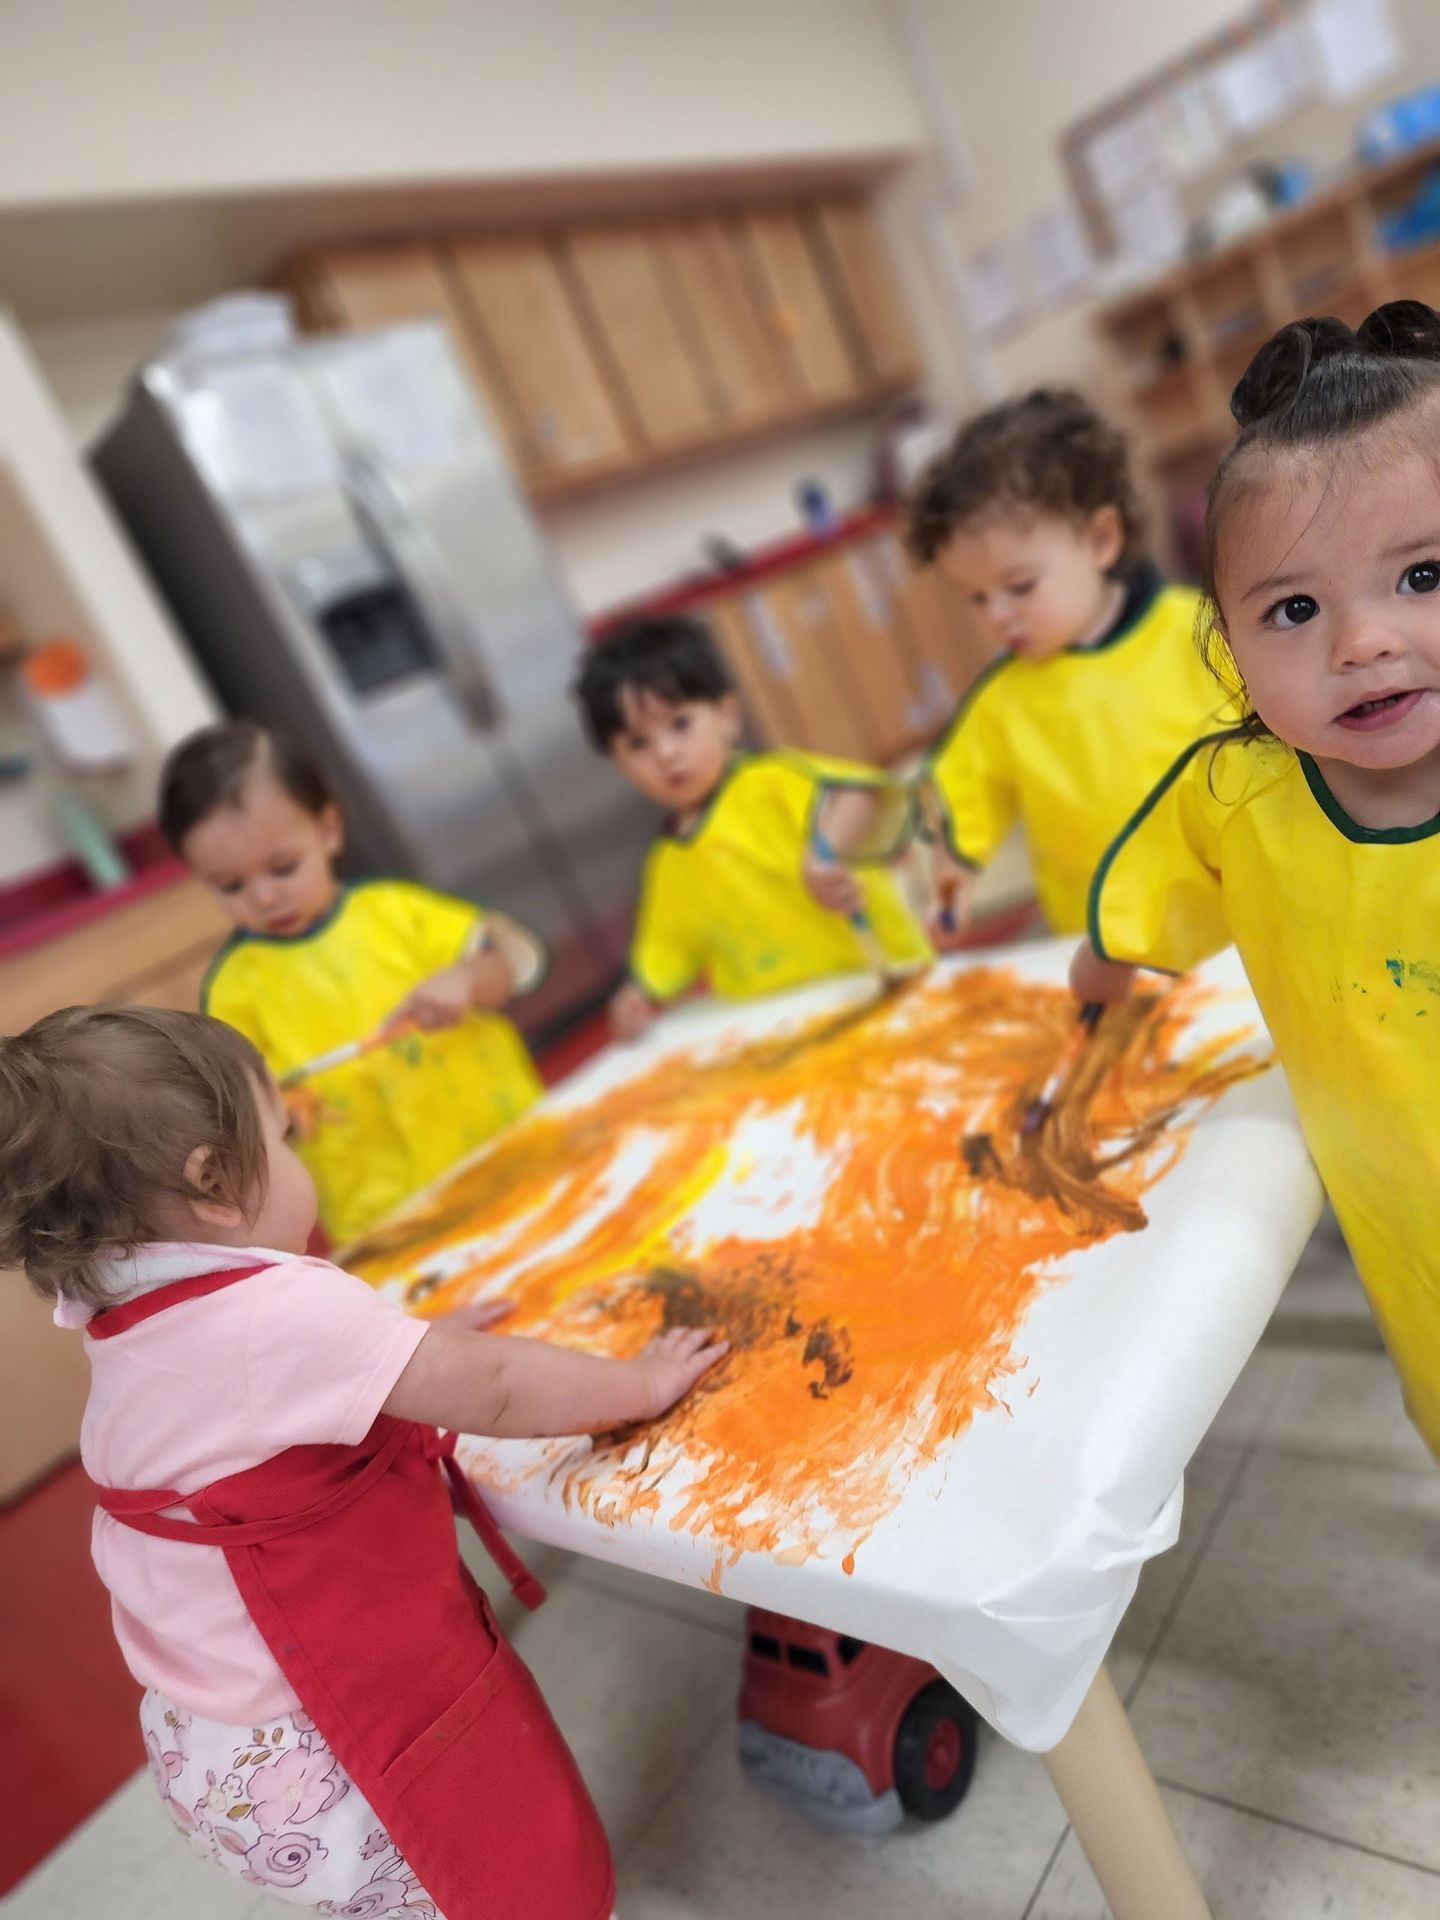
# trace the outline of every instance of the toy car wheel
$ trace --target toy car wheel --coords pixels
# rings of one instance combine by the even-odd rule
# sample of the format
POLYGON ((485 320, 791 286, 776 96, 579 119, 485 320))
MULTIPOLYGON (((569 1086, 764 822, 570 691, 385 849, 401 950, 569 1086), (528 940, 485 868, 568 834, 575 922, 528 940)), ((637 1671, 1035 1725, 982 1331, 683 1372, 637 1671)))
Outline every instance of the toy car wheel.
POLYGON ((895 1739, 894 1768, 896 1789, 905 1812, 918 1820, 937 1821, 951 1814, 967 1792, 975 1762, 977 1720, 971 1707, 950 1685, 938 1680, 917 1694, 904 1713, 895 1739))

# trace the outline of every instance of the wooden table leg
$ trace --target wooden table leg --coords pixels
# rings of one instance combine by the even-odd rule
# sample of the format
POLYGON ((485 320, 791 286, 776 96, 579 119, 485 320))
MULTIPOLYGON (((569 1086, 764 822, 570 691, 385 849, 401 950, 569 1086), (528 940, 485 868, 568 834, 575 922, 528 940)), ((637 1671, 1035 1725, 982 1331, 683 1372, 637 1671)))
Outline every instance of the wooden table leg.
POLYGON ((1044 1758, 1053 1783, 1116 1920, 1210 1920, 1210 1911, 1107 1669, 1101 1666, 1067 1735, 1044 1758))

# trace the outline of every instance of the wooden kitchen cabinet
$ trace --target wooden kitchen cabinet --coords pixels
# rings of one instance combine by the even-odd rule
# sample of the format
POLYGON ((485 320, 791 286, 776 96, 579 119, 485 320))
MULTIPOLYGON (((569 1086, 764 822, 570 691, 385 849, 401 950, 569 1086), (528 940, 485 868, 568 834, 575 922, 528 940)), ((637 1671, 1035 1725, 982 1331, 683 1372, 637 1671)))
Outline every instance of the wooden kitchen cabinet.
POLYGON ((199 985, 209 961, 232 929, 206 889, 195 881, 185 878, 94 918, 69 932, 8 957, 0 965, 0 1031, 14 1034, 56 1008, 105 1000, 198 1009, 199 985))
POLYGON ((853 401, 869 386, 865 370, 854 357, 798 210, 787 208, 746 212, 736 222, 735 237, 778 354, 790 399, 799 406, 822 407, 853 401))
POLYGON ((810 750, 864 761, 874 759, 879 747, 844 628, 826 585, 826 562, 808 564, 765 585, 761 598, 795 666, 790 691, 798 729, 792 743, 810 750))
POLYGON ((849 682, 858 690, 868 740, 865 757, 885 765, 899 758, 925 734, 923 702, 920 695, 918 666, 899 628, 900 618, 894 594, 879 558, 866 543, 857 542, 819 563, 811 578, 824 591, 830 607, 829 645, 844 658, 849 682))
POLYGON ((445 324, 486 411, 499 432, 516 472, 529 479, 542 470, 538 452, 502 379, 477 335, 444 261, 431 246, 417 242, 328 248, 293 262, 283 281, 297 300, 304 325, 316 330, 377 328, 426 317, 436 317, 445 324))
MULTIPOLYGON (((0 962, 0 1031, 15 1033, 56 1008, 95 1001, 124 1001, 197 1010, 200 980, 230 927, 207 891, 186 877, 0 962)), ((0 1399, 6 1411, 0 1434, 0 1503, 26 1490, 74 1453, 90 1375, 81 1339, 52 1325, 50 1304, 36 1296, 20 1273, 0 1272, 0 1399)))
POLYGON ((865 202, 851 197, 822 201, 810 216, 811 236, 851 330, 852 345, 862 360, 871 385, 891 389, 917 378, 918 355, 874 219, 865 202))
POLYGON ((612 383, 637 439, 647 450, 666 452, 714 437, 722 418, 708 375, 704 347, 690 327, 672 285, 670 269, 657 236, 646 225, 585 227, 568 232, 561 241, 561 256, 582 313, 590 321, 600 359, 610 365, 612 383))
POLYGON ((552 245, 543 236, 517 235, 463 241, 451 248, 450 260, 474 322, 535 448, 539 478, 557 482, 588 480, 626 469, 642 450, 632 440, 609 391, 552 245))
POLYGON ((703 355, 703 375, 719 418, 727 430, 753 430, 784 419, 790 406, 772 338, 727 225, 717 217, 695 217, 658 224, 654 236, 668 273, 671 293, 703 355))
POLYGON ((709 626, 729 664, 745 710, 751 732, 762 747, 799 745, 805 732, 796 700, 797 664, 792 650, 763 591, 759 588, 706 604, 699 610, 702 620, 709 626))

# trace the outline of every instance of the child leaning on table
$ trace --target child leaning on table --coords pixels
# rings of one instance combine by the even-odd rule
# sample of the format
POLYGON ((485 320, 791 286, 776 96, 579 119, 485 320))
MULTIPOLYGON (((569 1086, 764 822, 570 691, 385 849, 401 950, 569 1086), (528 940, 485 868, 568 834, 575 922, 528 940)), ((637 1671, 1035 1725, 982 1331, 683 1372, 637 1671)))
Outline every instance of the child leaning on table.
POLYGON ((398 879, 344 885, 335 872, 346 838, 343 817, 318 767, 282 736, 243 720, 207 728, 176 747, 163 772, 159 815, 168 842, 212 892, 237 929, 212 963, 202 990, 202 1007, 252 1040, 278 1080, 335 1049, 388 1031, 390 1041, 312 1075, 297 1098, 298 1151, 316 1181, 321 1224, 334 1245, 358 1236, 535 1103, 542 1087, 523 1040, 500 1009, 543 974, 544 954, 535 938, 503 916, 398 879))
POLYGON ((614 1877, 604 1834, 578 1771, 539 1693, 459 1559, 438 1429, 504 1436, 585 1434, 660 1415, 724 1354, 707 1331, 670 1331, 624 1361, 410 1318, 356 1277, 303 1253, 315 1219, 315 1185, 288 1142, 285 1106, 258 1052, 236 1030, 197 1014, 102 1006, 67 1009, 0 1043, 0 1263, 23 1268, 65 1325, 83 1329, 92 1373, 80 1448, 99 1503, 91 1545, 125 1661, 145 1691, 139 1712, 152 1772, 171 1818, 196 1851, 236 1879, 311 1912, 441 1914, 453 1920, 607 1920, 614 1877))
POLYGON ((667 813, 647 858, 627 983, 612 1001, 612 1020, 623 1037, 639 1035, 662 1006, 704 978, 719 996, 744 999, 866 966, 878 957, 895 966, 924 963, 932 952, 893 875, 865 854, 870 846, 896 850, 909 820, 903 792, 879 771, 859 764, 788 751, 740 752, 741 709, 730 675, 708 630, 693 618, 667 617, 637 621, 588 649, 575 687, 588 739, 633 786, 667 813))
POLYGON ((962 590, 1000 653, 965 696, 925 766, 920 783, 923 824, 937 842, 936 906, 929 930, 940 946, 952 944, 963 927, 975 874, 991 860, 1018 820, 1022 826, 1041 907, 1056 932, 1082 930, 1088 882, 1104 849, 1139 798, 1183 747, 1212 724, 1222 696, 1199 659, 1194 636, 1198 597, 1192 589, 1166 585, 1142 553, 1142 521, 1123 436, 1073 391, 1039 389, 971 419, 921 478, 908 504, 907 545, 917 562, 937 565, 962 590))
POLYGON ((1411 1418, 1440 1456, 1440 1148, 1431 1116, 1440 1075, 1440 569, 1440 314, 1412 300, 1382 305, 1355 333, 1336 319, 1312 319, 1285 327, 1257 353, 1230 402, 1240 431, 1211 484, 1206 523, 1213 660, 1246 704, 1243 724, 1194 744, 1156 783, 1100 863, 1091 897, 1088 940, 1071 971, 1076 993, 1089 1003, 1124 995, 1136 964, 1181 972, 1234 940, 1294 1095, 1300 1121, 1400 1376, 1411 1418))

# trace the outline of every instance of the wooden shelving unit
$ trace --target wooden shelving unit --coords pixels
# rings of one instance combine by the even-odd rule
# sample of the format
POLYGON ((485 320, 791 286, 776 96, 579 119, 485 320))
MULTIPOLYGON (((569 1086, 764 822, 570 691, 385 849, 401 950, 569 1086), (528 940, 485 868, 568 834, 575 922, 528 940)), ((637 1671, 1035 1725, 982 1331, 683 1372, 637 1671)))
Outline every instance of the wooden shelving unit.
POLYGON ((1116 398, 1136 426, 1142 454, 1159 474, 1219 452, 1233 435, 1228 396, 1257 348, 1279 325, 1310 314, 1333 314, 1353 325, 1383 301, 1407 296, 1440 305, 1440 243, 1387 251, 1380 242, 1378 219, 1408 203, 1425 174, 1440 164, 1439 141, 1384 166, 1357 170, 1346 179, 1225 247, 1173 270, 1161 279, 1100 309, 1095 321, 1112 367, 1116 398))

